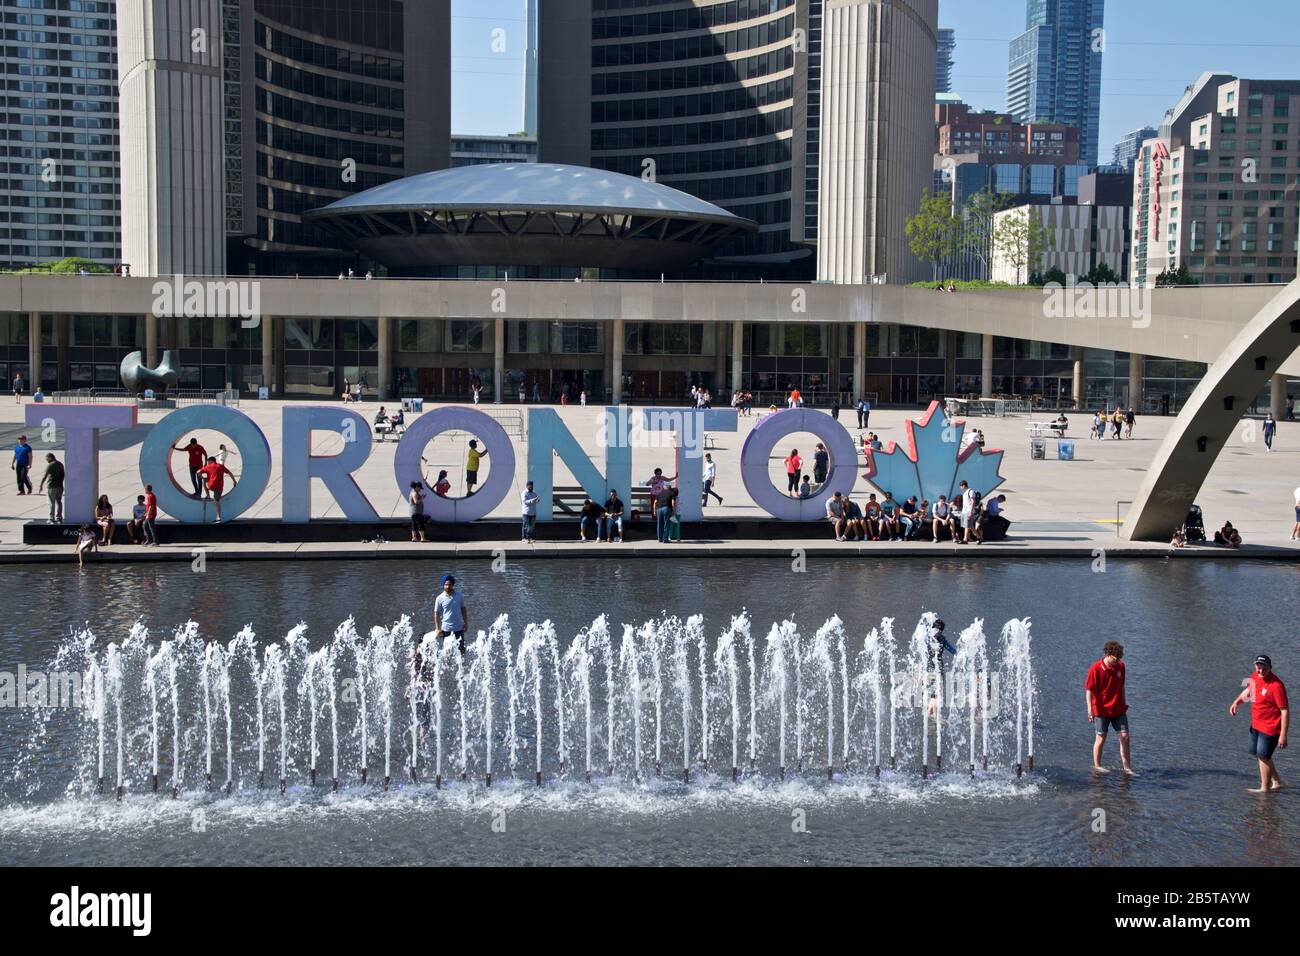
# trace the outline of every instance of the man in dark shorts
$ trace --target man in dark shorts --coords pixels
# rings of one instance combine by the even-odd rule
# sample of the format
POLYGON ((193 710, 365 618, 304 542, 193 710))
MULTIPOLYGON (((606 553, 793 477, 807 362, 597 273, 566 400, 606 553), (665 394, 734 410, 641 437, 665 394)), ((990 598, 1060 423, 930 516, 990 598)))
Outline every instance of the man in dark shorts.
POLYGON ((1119 734, 1121 759, 1125 775, 1136 776, 1130 761, 1130 741, 1125 694, 1126 670, 1122 660, 1124 648, 1117 641, 1105 642, 1102 658, 1090 667, 1085 683, 1085 697, 1088 710, 1088 721, 1094 724, 1093 771, 1100 773, 1109 772, 1101 763, 1103 749, 1109 729, 1114 728, 1119 734))
POLYGON ((1241 703, 1251 702, 1250 753, 1257 758, 1260 776, 1260 786, 1249 791, 1253 793, 1266 793, 1280 790, 1282 786, 1273 758, 1274 751, 1278 748, 1286 749, 1289 723, 1289 707, 1285 685, 1272 671, 1270 657, 1261 654, 1255 660, 1255 669, 1246 682, 1246 687, 1230 705, 1229 714, 1235 716, 1241 703))
POLYGON ((471 496, 474 492, 478 479, 478 473, 481 459, 487 455, 486 447, 480 451, 477 440, 470 440, 467 454, 466 473, 466 497, 471 496))
POLYGON ((442 591, 436 599, 434 612, 435 638, 440 646, 445 634, 450 633, 455 637, 461 654, 465 653, 464 635, 468 626, 468 617, 462 594, 455 590, 456 579, 449 574, 442 578, 442 591))

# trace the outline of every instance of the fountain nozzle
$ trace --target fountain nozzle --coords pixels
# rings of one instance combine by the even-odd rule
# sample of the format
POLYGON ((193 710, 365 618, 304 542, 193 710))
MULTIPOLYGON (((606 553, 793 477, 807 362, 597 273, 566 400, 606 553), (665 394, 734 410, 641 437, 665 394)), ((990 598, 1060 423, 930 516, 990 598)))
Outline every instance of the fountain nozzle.
POLYGON ((125 790, 124 786, 118 785, 115 792, 117 801, 121 801, 123 798, 125 790))
POLYGON ((411 766, 410 768, 411 783, 418 783, 417 770, 415 766, 411 766))
POLYGON ((315 786, 317 781, 317 769, 314 767, 310 769, 310 782, 312 786, 315 786))
POLYGON ((1028 755, 1028 761, 1027 770, 1032 773, 1034 769, 1034 756, 1032 753, 1028 755))
POLYGON ((391 776, 385 776, 383 780, 383 789, 386 793, 389 789, 391 781, 391 776))
POLYGON ((1019 763, 1015 765, 1015 774, 1017 779, 1020 779, 1022 775, 1023 769, 1022 765, 1019 763))
POLYGON ((462 770, 460 774, 460 780, 464 783, 467 779, 466 771, 462 770))
POLYGON ((785 767, 781 766, 779 769, 779 775, 781 780, 784 781, 785 779, 785 767))
POLYGON ((941 770, 942 764, 942 754, 936 754, 936 770, 941 770))
POLYGON ((542 785, 542 771, 538 770, 535 775, 535 779, 537 787, 542 785))
POLYGON ((689 773, 689 767, 684 767, 683 771, 683 775, 684 783, 689 784, 690 780, 689 773))
POLYGON ((896 754, 891 754, 890 761, 890 765, 891 769, 896 770, 897 768, 897 759, 896 754))
POLYGON ((360 769, 360 780, 363 785, 367 782, 368 768, 363 765, 360 769))
POLYGON ((437 773, 435 777, 435 788, 440 790, 442 785, 442 777, 441 773, 437 773))
POLYGON ((970 776, 973 780, 975 776, 975 765, 972 763, 970 766, 970 776))
POLYGON ((490 772, 485 773, 485 785, 490 788, 492 781, 492 776, 490 772))
POLYGON ((874 769, 875 769, 875 775, 878 780, 881 772, 881 767, 877 764, 874 769))
POLYGON ((157 773, 151 775, 151 782, 152 792, 156 794, 159 789, 159 778, 157 773))
POLYGON ((332 780, 332 790, 336 793, 339 789, 339 779, 335 776, 332 780))
POLYGON ((264 788, 264 780, 265 774, 264 770, 259 770, 258 783, 259 789, 264 788))
POLYGON ((281 796, 285 795, 287 788, 287 782, 286 778, 280 777, 280 786, 279 788, 281 796))
POLYGON ((982 760, 982 769, 987 772, 988 769, 988 754, 984 752, 982 760))
POLYGON ((833 780, 833 766, 828 765, 827 770, 827 780, 833 780))
POLYGON ((206 789, 211 790, 213 787, 213 777, 211 773, 205 773, 205 783, 206 789))
POLYGON ((224 790, 227 796, 231 795, 233 788, 233 781, 228 779, 225 784, 224 790))
POLYGON ((104 791, 105 781, 104 777, 100 777, 97 781, 96 786, 96 793, 102 795, 104 791))
POLYGON ((922 764, 922 779, 928 779, 929 775, 929 771, 928 764, 922 764))
POLYGON ((739 772, 738 767, 733 766, 732 771, 732 775, 733 783, 738 782, 739 772))
POLYGON ((656 760, 655 769, 655 773, 656 777, 662 777, 662 767, 660 762, 656 760))

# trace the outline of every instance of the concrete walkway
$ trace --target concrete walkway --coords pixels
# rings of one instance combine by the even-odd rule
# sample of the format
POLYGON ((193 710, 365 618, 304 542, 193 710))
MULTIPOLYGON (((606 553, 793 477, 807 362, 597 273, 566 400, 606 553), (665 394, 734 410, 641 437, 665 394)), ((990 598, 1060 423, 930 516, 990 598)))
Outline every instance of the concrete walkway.
MULTIPOLYGON (((1030 460, 1027 424, 1048 415, 969 419, 968 428, 982 428, 988 448, 1006 449, 1002 470, 1007 516, 1013 520, 1011 540, 995 545, 957 547, 949 543, 838 543, 832 540, 656 543, 636 541, 614 546, 578 542, 575 520, 572 542, 408 545, 404 528, 393 528, 388 543, 214 544, 203 546, 204 559, 405 557, 447 555, 492 557, 495 548, 510 557, 711 555, 718 556, 817 554, 911 555, 1090 556, 1100 548, 1109 556, 1170 554, 1167 544, 1123 542, 1116 528, 1173 419, 1140 417, 1132 441, 1096 441, 1086 438, 1091 416, 1071 416, 1071 435, 1078 439, 1076 461, 1030 460)), ((1300 542, 1290 541, 1295 490, 1300 484, 1300 423, 1280 423, 1273 451, 1266 450, 1257 422, 1244 420, 1219 458, 1199 498, 1210 534, 1227 519, 1240 529, 1247 547, 1234 553, 1211 547, 1174 552, 1177 558, 1199 555, 1300 557, 1300 542)), ((104 433, 101 441, 100 484, 123 522, 141 489, 137 461, 142 439, 166 412, 142 412, 138 428, 104 433)), ((71 547, 22 545, 22 523, 47 517, 46 496, 17 497, 11 480, 0 498, 0 562, 71 560, 71 547)), ((763 519, 764 513, 753 504, 739 478, 739 455, 756 418, 740 418, 738 433, 716 433, 717 489, 726 503, 707 508, 709 517, 763 519)), ((394 442, 376 442, 370 458, 355 477, 381 517, 405 520, 407 508, 393 477, 394 442)), ((241 407, 264 430, 273 451, 272 478, 262 498, 245 516, 266 519, 280 518, 280 402, 249 401, 241 407)), ((454 495, 463 494, 463 470, 468 434, 443 434, 425 449, 431 479, 446 468, 454 495)), ((558 407, 560 417, 602 471, 596 408, 558 407)), ((116 545, 93 560, 194 560, 194 545, 148 548, 116 545)), ((640 484, 659 466, 672 475, 675 457, 669 447, 633 449, 633 476, 640 484)), ((921 411, 873 411, 869 425, 884 441, 906 441, 904 422, 921 411)), ((786 486, 782 458, 794 446, 809 460, 816 440, 810 435, 792 435, 774 451, 769 470, 774 484, 786 486)), ((514 519, 525 476, 526 448, 516 440, 516 468, 511 491, 491 516, 514 519)), ((0 401, 0 441, 10 450, 23 427, 23 407, 0 401)), ((317 481, 312 516, 341 518, 336 505, 317 481)), ((319 434, 312 451, 327 455, 340 449, 338 436, 319 434)), ((34 429, 29 438, 38 456, 32 482, 39 483, 45 448, 34 429)), ((557 458, 555 485, 577 484, 557 458)), ((212 452, 224 437, 201 431, 196 436, 212 452)), ((840 420, 857 440, 856 414, 841 411, 840 420)), ((872 488, 859 477, 854 494, 861 499, 872 488)), ((489 450, 479 484, 487 479, 493 460, 489 450)), ((378 406, 369 402, 359 410, 370 419, 378 406)), ((61 433, 52 448, 61 459, 61 433)), ((232 459, 232 470, 240 474, 239 458, 232 459)))

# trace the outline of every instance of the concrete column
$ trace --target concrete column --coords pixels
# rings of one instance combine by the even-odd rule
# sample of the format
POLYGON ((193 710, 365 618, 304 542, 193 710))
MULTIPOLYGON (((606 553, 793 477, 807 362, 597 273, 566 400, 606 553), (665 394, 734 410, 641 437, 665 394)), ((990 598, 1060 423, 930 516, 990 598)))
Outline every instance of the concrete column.
POLYGON ((854 402, 859 401, 864 397, 865 389, 866 329, 866 323, 859 322, 854 324, 854 351, 853 378, 854 402))
POLYGON ((505 401, 505 362, 506 328, 504 318, 496 318, 494 322, 494 400, 498 405, 505 401))
POLYGON ((982 337, 981 393, 981 398, 990 398, 993 390, 993 335, 985 333, 982 337))
POLYGON ((1072 401, 1075 409, 1082 409, 1084 404, 1084 351, 1082 347, 1074 347, 1072 352, 1073 363, 1072 401))
POLYGON ((286 395, 285 352, 285 320, 281 318, 272 318, 273 328, 272 334, 275 360, 274 367, 274 388, 272 394, 280 399, 286 395))
POLYGON ((729 328, 726 322, 716 322, 715 327, 715 353, 714 382, 712 390, 716 400, 721 400, 721 394, 725 388, 726 372, 727 341, 729 328))
POLYGON ((70 386, 69 342, 70 338, 70 317, 66 314, 58 314, 55 318, 55 335, 57 354, 57 385, 59 390, 68 390, 70 386))
MULTIPOLYGON (((155 314, 151 313, 145 316, 145 364, 151 368, 156 368, 160 363, 159 348, 159 317, 155 314)), ((262 324, 265 328, 265 319, 262 324)), ((265 340, 265 331, 263 335, 265 340)))
POLYGON ((1144 363, 1145 356, 1131 352, 1129 360, 1129 403, 1139 414, 1142 410, 1142 390, 1144 363))
POLYGON ((732 322, 731 337, 732 367, 731 374, 731 389, 733 392, 742 389, 744 361, 744 320, 735 320, 732 322))
POLYGON ((611 375, 612 405, 618 405, 622 403, 623 394, 623 355, 625 339, 625 325, 623 319, 615 319, 612 324, 613 328, 612 334, 613 338, 611 346, 611 375))
MULTIPOLYGON (((613 335, 613 321, 605 321, 604 326, 603 361, 603 378, 604 386, 607 390, 612 387, 613 366, 612 361, 613 335)), ((607 399, 603 392, 598 395, 589 395, 589 401, 595 404, 603 404, 607 399)))
POLYGON ((945 347, 944 384, 945 396, 956 396, 957 364, 957 355, 959 339, 957 331, 946 331, 945 336, 945 347))
POLYGON ((274 337, 272 325, 273 319, 269 316, 263 315, 261 321, 262 377, 262 383, 267 389, 268 398, 274 393, 275 374, 274 351, 274 337))
POLYGON ((29 392, 33 394, 41 384, 42 378, 41 317, 40 312, 31 312, 28 317, 29 331, 29 392))
POLYGON ((1278 374, 1272 377, 1270 385, 1270 410, 1275 420, 1281 421, 1285 413, 1285 408, 1287 397, 1287 376, 1278 374))
POLYGON ((392 357, 392 337, 391 333, 392 319, 385 317, 378 317, 378 401, 382 404, 390 400, 392 396, 391 389, 393 364, 392 357))

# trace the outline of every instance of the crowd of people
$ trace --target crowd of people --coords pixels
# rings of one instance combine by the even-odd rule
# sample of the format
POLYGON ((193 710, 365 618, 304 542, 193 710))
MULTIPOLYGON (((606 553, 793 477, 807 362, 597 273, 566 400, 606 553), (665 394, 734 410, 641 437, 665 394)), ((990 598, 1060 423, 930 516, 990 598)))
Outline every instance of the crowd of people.
POLYGON ((1126 410, 1121 406, 1117 405, 1112 413, 1108 414, 1104 409, 1099 410, 1093 414, 1092 428, 1089 435, 1089 439, 1106 440, 1108 436, 1107 429, 1111 429, 1109 436, 1110 440, 1132 439, 1136 420, 1135 408, 1131 404, 1126 410))
POLYGON ((833 537, 840 542, 863 541, 930 541, 936 543, 948 540, 956 544, 979 544, 1004 538, 1011 523, 1004 515, 1005 494, 986 498, 963 480, 954 496, 940 495, 934 503, 911 495, 903 502, 896 501, 891 492, 885 492, 882 500, 876 493, 869 493, 862 505, 837 490, 827 502, 825 518, 831 527, 833 537))

